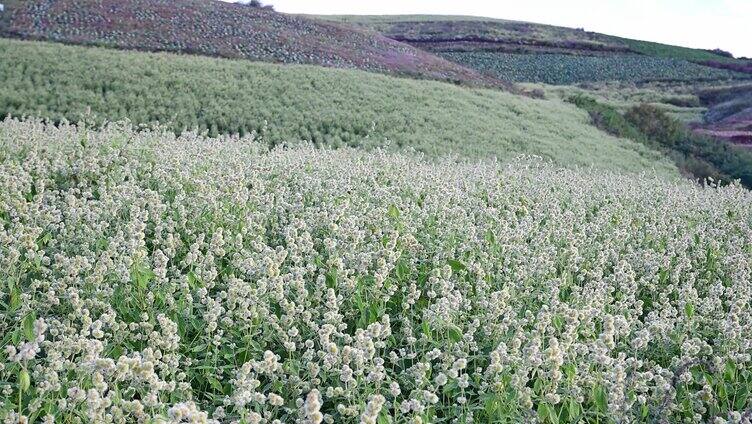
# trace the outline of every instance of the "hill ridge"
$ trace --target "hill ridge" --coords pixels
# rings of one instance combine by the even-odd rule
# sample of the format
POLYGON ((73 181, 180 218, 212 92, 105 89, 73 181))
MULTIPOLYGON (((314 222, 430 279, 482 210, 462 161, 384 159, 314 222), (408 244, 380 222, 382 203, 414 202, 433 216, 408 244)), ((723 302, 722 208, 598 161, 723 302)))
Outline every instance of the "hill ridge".
POLYGON ((168 51, 278 63, 299 63, 344 68, 355 68, 382 73, 486 86, 503 86, 500 81, 404 43, 390 39, 372 30, 278 13, 271 10, 212 0, 35 0, 26 2, 13 1, 8 3, 0 32, 8 37, 151 51, 168 51))

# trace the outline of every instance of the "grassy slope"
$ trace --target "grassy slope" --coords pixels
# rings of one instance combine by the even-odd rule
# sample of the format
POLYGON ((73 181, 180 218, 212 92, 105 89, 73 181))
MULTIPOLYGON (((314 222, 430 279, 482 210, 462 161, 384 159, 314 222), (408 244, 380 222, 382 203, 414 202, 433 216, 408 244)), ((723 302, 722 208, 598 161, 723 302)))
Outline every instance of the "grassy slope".
POLYGON ((408 22, 423 24, 430 22, 479 22, 495 24, 499 28, 507 28, 524 24, 526 27, 525 31, 519 31, 517 38, 530 37, 544 41, 546 36, 566 33, 575 38, 588 34, 590 38, 616 46, 625 46, 636 52, 653 56, 702 61, 707 60, 715 60, 722 61, 726 58, 705 50, 668 45, 654 42, 631 39, 595 33, 587 33, 570 28, 541 24, 472 16, 436 15, 309 15, 318 19, 355 24, 366 26, 374 25, 377 29, 392 28, 396 31, 399 27, 406 28, 404 24, 408 22))
POLYGON ((268 62, 314 64, 332 67, 353 68, 385 73, 482 85, 496 85, 500 82, 426 52, 388 38, 368 29, 286 15, 269 10, 211 0, 62 0, 50 1, 32 0, 23 2, 15 1, 10 4, 0 25, 0 32, 18 38, 39 39, 78 44, 89 44, 139 50, 185 52, 213 56, 248 59, 268 62))
POLYGON ((734 63, 735 59, 724 57, 702 49, 696 49, 659 43, 611 36, 614 40, 628 45, 630 49, 638 53, 651 56, 679 59, 701 62, 704 61, 712 61, 734 63))
POLYGON ((222 59, 131 52, 0 39, 0 114, 31 115, 77 121, 89 107, 96 116, 113 120, 129 118, 135 122, 170 121, 175 130, 198 127, 224 133, 263 131, 265 139, 272 142, 306 139, 325 144, 379 146, 389 139, 394 145, 412 147, 430 154, 456 153, 471 157, 497 156, 506 159, 518 154, 538 154, 567 166, 592 164, 598 167, 626 171, 643 171, 654 167, 662 174, 676 174, 674 167, 637 143, 608 136, 589 125, 587 114, 559 101, 535 100, 495 90, 470 89, 437 82, 402 79, 356 71, 304 66, 283 66, 222 59))
MULTIPOLYGON (((456 44, 445 44, 449 40, 471 40, 510 45, 522 45, 530 47, 555 46, 565 48, 576 48, 588 50, 625 51, 627 46, 610 37, 577 29, 525 22, 476 17, 420 15, 366 16, 314 16, 319 19, 351 24, 381 32, 388 37, 399 40, 406 40, 423 48, 427 48, 432 51, 444 51, 447 46, 451 49, 458 49, 456 44), (445 42, 444 45, 425 45, 436 39, 445 42)), ((496 49, 492 45, 482 47, 496 49)))

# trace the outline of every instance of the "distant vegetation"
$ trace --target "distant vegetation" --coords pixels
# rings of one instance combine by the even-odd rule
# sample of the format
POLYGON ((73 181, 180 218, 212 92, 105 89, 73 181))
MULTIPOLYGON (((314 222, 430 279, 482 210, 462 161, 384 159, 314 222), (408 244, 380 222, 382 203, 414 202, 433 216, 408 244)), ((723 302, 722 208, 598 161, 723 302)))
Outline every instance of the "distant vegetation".
POLYGON ((33 39, 151 51, 169 51, 270 62, 320 65, 329 67, 354 68, 377 72, 482 85, 497 85, 501 83, 429 53, 395 41, 373 32, 344 25, 277 13, 267 8, 247 6, 219 1, 195 0, 129 0, 125 1, 61 0, 53 1, 31 0, 9 3, 5 21, 0 21, 0 33, 18 38, 33 39))
POLYGON ((750 77, 751 70, 746 62, 734 59, 726 52, 719 50, 701 50, 617 37, 576 29, 524 22, 474 17, 422 15, 370 16, 316 16, 321 19, 347 23, 378 31, 389 37, 437 54, 470 68, 510 81, 561 84, 610 80, 632 81, 699 80, 722 80, 732 78, 750 77))
POLYGON ((539 48, 563 48, 585 50, 614 51, 627 51, 627 46, 607 36, 576 29, 516 21, 474 17, 422 15, 372 16, 338 16, 323 16, 319 18, 359 25, 379 31, 388 37, 409 42, 436 52, 438 51, 487 49, 502 50, 519 47, 526 47, 532 50, 539 48))
POLYGON ((726 182, 738 179, 748 188, 752 188, 752 150, 693 133, 683 124, 656 107, 648 105, 635 106, 623 115, 611 106, 605 105, 585 96, 575 96, 569 100, 589 112, 594 124, 613 135, 642 142, 650 147, 660 149, 675 161, 680 170, 693 177, 702 180, 709 177, 726 182))
POLYGON ((95 121, 129 119, 136 123, 163 122, 177 132, 198 128, 212 135, 256 132, 271 144, 302 140, 333 146, 384 146, 388 140, 392 147, 411 147, 429 154, 457 153, 464 156, 509 158, 518 154, 537 154, 565 165, 595 165, 602 168, 638 171, 656 168, 663 174, 676 173, 675 168, 660 159, 659 154, 640 145, 608 136, 588 124, 586 115, 569 105, 556 101, 535 100, 495 90, 475 90, 437 82, 402 79, 353 71, 301 66, 282 66, 221 59, 130 52, 0 39, 0 114, 41 116, 57 121, 64 119, 78 121, 90 110, 95 121))
POLYGON ((637 55, 617 54, 594 56, 555 54, 515 54, 478 51, 474 52, 448 52, 440 54, 445 58, 472 68, 489 73, 502 79, 518 82, 541 82, 549 84, 564 85, 585 82, 617 80, 624 82, 661 81, 696 81, 741 79, 751 77, 744 74, 702 66, 682 60, 637 55))

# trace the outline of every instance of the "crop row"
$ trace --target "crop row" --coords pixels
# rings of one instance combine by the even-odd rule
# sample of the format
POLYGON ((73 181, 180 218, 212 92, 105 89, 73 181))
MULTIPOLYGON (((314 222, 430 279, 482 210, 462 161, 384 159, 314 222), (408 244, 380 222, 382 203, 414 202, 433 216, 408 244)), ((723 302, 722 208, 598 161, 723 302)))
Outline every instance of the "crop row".
POLYGON ((695 81, 740 79, 749 78, 749 75, 707 67, 681 60, 675 59, 623 54, 602 56, 590 56, 555 54, 514 54, 490 52, 444 52, 442 56, 463 65, 495 76, 505 80, 517 82, 539 82, 558 85, 565 85, 578 83, 616 80, 630 82, 663 81, 695 81))

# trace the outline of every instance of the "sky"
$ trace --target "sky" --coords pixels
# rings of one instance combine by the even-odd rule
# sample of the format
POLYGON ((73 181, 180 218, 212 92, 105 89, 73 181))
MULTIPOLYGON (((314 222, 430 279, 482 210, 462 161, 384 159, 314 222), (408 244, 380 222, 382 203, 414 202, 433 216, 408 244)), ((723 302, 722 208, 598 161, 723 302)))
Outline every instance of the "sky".
POLYGON ((525 21, 578 28, 607 34, 696 48, 720 48, 739 56, 752 57, 752 0, 511 0, 274 0, 261 0, 265 4, 272 4, 278 11, 288 13, 335 14, 453 14, 481 16, 525 21))

